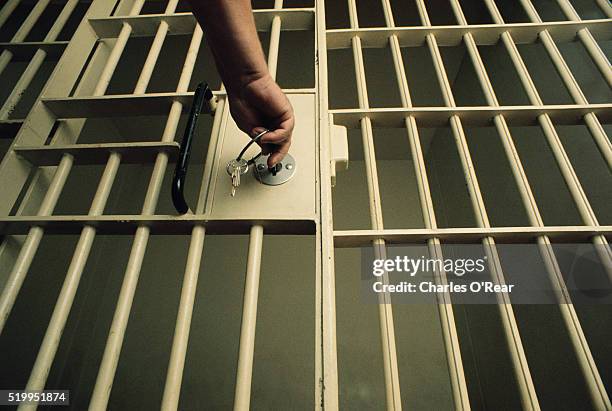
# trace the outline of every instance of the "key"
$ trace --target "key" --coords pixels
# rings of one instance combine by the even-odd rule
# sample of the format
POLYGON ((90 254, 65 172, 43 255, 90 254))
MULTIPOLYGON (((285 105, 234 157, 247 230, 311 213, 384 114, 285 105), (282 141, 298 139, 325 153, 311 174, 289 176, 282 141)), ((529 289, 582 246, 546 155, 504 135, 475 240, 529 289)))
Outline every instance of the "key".
POLYGON ((282 165, 281 163, 277 163, 276 165, 268 169, 269 172, 274 176, 276 176, 278 172, 282 169, 282 165))
POLYGON ((249 166, 247 160, 243 159, 238 160, 232 159, 227 165, 226 169, 228 174, 231 178, 232 189, 231 190, 231 196, 234 197, 237 189, 240 184, 240 176, 248 172, 249 166))

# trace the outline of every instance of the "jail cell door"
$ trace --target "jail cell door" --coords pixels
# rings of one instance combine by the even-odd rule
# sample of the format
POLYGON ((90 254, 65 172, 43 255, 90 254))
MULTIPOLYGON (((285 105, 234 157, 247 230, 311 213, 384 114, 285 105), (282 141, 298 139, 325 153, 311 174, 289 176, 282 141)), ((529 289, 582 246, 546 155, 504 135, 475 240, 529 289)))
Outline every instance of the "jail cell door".
MULTIPOLYGON (((500 250, 504 242, 535 245, 550 283, 565 291, 567 274, 557 243, 576 242, 595 248, 599 267, 610 267, 610 110, 612 75, 608 56, 612 10, 607 1, 571 0, 541 1, 438 0, 255 1, 254 16, 270 69, 296 109, 296 128, 291 153, 295 161, 281 165, 295 174, 282 185, 263 185, 250 170, 233 197, 226 165, 248 141, 233 121, 203 33, 183 1, 95 0, 0 165, 0 282, 0 356, 11 372, 2 374, 3 388, 70 389, 73 407, 99 409, 251 409, 499 409, 609 409, 610 366, 608 306, 583 308, 564 292, 551 304, 525 307, 504 296, 489 306, 454 305, 449 293, 435 292, 429 304, 402 304, 393 296, 383 295, 372 304, 361 296, 363 253, 372 251, 377 259, 390 256, 392 244, 420 247, 424 255, 443 259, 448 246, 469 243, 488 257, 487 272, 496 284, 510 281, 500 250), (202 116, 195 133, 184 194, 191 211, 179 216, 169 194, 195 88, 202 80, 211 85, 217 109, 202 116)), ((438 271, 434 279, 439 286, 448 283, 448 273, 438 271)))
MULTIPOLYGON (((609 2, 572 0, 524 1, 349 0, 344 2, 326 2, 325 52, 319 43, 319 60, 325 54, 326 92, 330 126, 348 128, 349 170, 336 171, 333 190, 322 176, 322 236, 333 243, 333 253, 323 252, 323 264, 334 271, 331 280, 323 273, 323 357, 337 359, 337 396, 326 390, 325 401, 334 398, 341 409, 377 408, 384 403, 388 409, 414 408, 419 409, 610 409, 610 357, 602 344, 611 334, 591 324, 610 317, 609 306, 587 307, 575 303, 570 284, 572 267, 563 264, 564 256, 555 249, 563 242, 584 243, 596 256, 593 261, 604 281, 611 279, 609 236, 612 153, 609 134, 612 71, 608 52, 612 11, 609 2), (499 285, 513 282, 509 261, 501 254, 507 243, 520 243, 536 250, 546 282, 559 292, 552 303, 521 304, 506 294, 490 305, 463 304, 450 292, 438 291, 423 304, 403 303, 401 292, 378 293, 378 304, 356 304, 354 292, 372 272, 359 263, 365 249, 373 249, 373 259, 393 258, 394 244, 418 250, 421 257, 437 260, 451 256, 452 247, 475 246, 486 259, 487 278, 499 285)), ((437 268, 431 281, 443 291, 457 277, 437 268)), ((381 282, 400 282, 387 272, 381 282)))
MULTIPOLYGON (((313 4, 298 7, 278 1, 268 8, 254 7, 255 22, 267 55, 270 72, 288 95, 297 117, 291 161, 281 162, 278 176, 288 175, 287 181, 260 182, 251 166, 233 197, 226 166, 251 139, 239 130, 230 115, 228 102, 205 39, 185 1, 94 0, 42 93, 0 166, 2 224, 0 321, 3 363, 13 371, 2 376, 4 388, 21 387, 30 390, 69 388, 74 408, 177 409, 270 407, 283 410, 294 406, 314 408, 321 402, 322 372, 320 330, 319 128, 315 58, 316 12, 313 4), (179 215, 171 202, 172 180, 196 85, 205 80, 213 90, 214 111, 202 115, 195 131, 183 193, 190 210, 179 215)), ((245 153, 246 159, 257 156, 256 144, 245 153)))

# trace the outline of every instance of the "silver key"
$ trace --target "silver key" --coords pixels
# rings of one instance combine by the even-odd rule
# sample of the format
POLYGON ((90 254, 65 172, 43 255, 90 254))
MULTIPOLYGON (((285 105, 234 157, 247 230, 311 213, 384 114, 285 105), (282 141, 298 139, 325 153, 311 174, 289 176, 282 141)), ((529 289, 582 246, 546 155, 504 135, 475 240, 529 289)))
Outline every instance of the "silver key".
POLYGON ((240 176, 248 172, 249 166, 247 160, 243 159, 238 160, 232 159, 227 165, 226 169, 231 178, 231 182, 232 186, 231 193, 232 197, 235 196, 236 190, 240 184, 240 176))

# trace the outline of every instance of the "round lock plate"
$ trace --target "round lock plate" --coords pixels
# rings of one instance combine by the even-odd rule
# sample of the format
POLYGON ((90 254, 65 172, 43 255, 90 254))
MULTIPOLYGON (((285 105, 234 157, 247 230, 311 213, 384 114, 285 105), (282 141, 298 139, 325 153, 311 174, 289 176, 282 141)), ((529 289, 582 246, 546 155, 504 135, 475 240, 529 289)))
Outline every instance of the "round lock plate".
POLYGON ((280 185, 285 183, 291 179, 295 175, 296 167, 296 163, 294 158, 290 154, 286 154, 282 161, 276 165, 276 170, 269 170, 267 164, 268 155, 261 155, 255 160, 254 169, 254 173, 257 180, 266 185, 280 185))

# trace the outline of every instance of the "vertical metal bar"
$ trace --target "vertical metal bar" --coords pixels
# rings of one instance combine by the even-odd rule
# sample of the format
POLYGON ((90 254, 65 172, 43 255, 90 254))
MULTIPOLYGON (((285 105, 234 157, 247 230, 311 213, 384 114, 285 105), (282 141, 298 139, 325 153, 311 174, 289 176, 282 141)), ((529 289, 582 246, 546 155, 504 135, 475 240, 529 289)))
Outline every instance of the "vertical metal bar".
MULTIPOLYGON (((32 391, 44 389, 45 383, 59 344, 63 330, 69 314, 78 286, 95 238, 96 230, 94 226, 84 226, 76 248, 59 296, 27 385, 27 389, 32 391)), ((95 216, 102 215, 120 164, 121 157, 119 153, 111 153, 102 176, 88 215, 95 216)), ((134 94, 140 94, 144 93, 151 77, 152 68, 147 65, 155 65, 155 61, 148 58, 140 75, 134 94)), ((163 37, 158 41, 154 41, 149 52, 149 56, 158 56, 163 44, 163 37)), ((170 1, 165 13, 173 13, 176 7, 177 1, 170 1)), ((161 27, 161 22, 159 32, 166 33, 168 28, 161 27)), ((22 405, 23 409, 34 406, 22 405)), ((141 7, 134 11, 139 12, 141 7)))
MULTIPOLYGON (((11 272, 7 285, 11 283, 11 287, 5 287, 0 298, 0 335, 22 284, 42 238, 43 229, 39 227, 33 227, 28 235, 25 244, 29 247, 23 247, 11 272)), ((38 216, 51 215, 73 164, 73 157, 67 153, 62 158, 58 166, 62 173, 56 171, 44 200, 37 214, 38 216)), ((93 95, 103 95, 124 49, 131 32, 131 26, 125 23, 100 77, 93 95)), ((131 10, 130 15, 138 14, 145 0, 137 0, 131 10)))
MULTIPOLYGON (((44 231, 41 227, 35 226, 30 229, 21 249, 14 266, 4 287, 0 296, 0 335, 1 333, 19 292, 32 261, 42 238, 44 231)), ((47 216, 51 214, 59 198, 62 189, 66 181, 73 162, 73 157, 70 155, 65 155, 57 167, 54 175, 44 199, 37 213, 38 216, 47 216)))
MULTIPOLYGON (((148 55, 143 66, 141 73, 134 90, 134 94, 144 94, 149 83, 154 69, 158 60, 161 50, 167 36, 169 28, 167 21, 162 20, 159 24, 148 55)), ((164 12, 166 14, 173 14, 176 10, 178 4, 178 0, 170 0, 168 3, 164 12)))
POLYGON ((258 292, 259 286, 260 270, 263 236, 263 227, 259 225, 253 225, 250 234, 243 307, 240 340, 239 356, 236 380, 236 388, 233 409, 237 411, 250 410, 251 385, 254 350, 256 325, 258 292))
MULTIPOLYGON (((588 102, 560 52, 548 30, 543 30, 537 34, 554 64, 566 87, 576 104, 586 105, 588 102)), ((598 147, 609 167, 612 168, 612 145, 595 114, 591 112, 584 115, 584 120, 598 147)), ((522 5, 532 22, 537 23, 543 22, 530 0, 521 0, 522 5)))
MULTIPOLYGON (((539 37, 551 58, 566 87, 577 104, 588 104, 586 99, 565 61, 547 29, 539 33, 539 37)), ((612 144, 595 114, 591 112, 586 114, 583 118, 601 153, 610 168, 612 168, 612 144)), ((596 250, 610 279, 612 280, 612 256, 609 249, 607 240, 604 235, 594 236, 594 242, 596 250)), ((541 22, 541 19, 530 0, 520 0, 528 15, 533 22, 541 22)), ((586 207, 591 208, 585 195, 584 198, 587 202, 586 207)), ((591 210, 593 217, 595 212, 591 210)), ((591 222, 597 223, 597 219, 591 222)))
POLYGON ((8 0, 5 4, 0 11, 0 29, 8 19, 19 4, 22 0, 8 0))
MULTIPOLYGON (((234 403, 233 410, 238 411, 246 411, 250 409, 251 386, 257 311, 257 305, 262 247, 264 231, 262 225, 253 225, 250 232, 249 247, 243 304, 243 311, 241 323, 241 331, 234 403)), ((270 41, 268 51, 268 68, 272 78, 276 78, 281 27, 281 21, 280 16, 274 16, 270 31, 270 41)), ((275 0, 274 9, 282 9, 284 0, 275 0)))
MULTIPOLYGON (((35 5, 27 17, 11 40, 11 42, 23 42, 32 29, 46 8, 50 1, 51 0, 40 0, 35 5)), ((2 73, 13 57, 13 53, 8 50, 4 50, 0 55, 0 74, 2 73)))
MULTIPOLYGON (((172 347, 161 406, 162 411, 169 411, 178 409, 184 365, 189 339, 190 328, 203 249, 205 236, 205 226, 196 224, 192 231, 185 272, 183 282, 172 347)), ((225 105, 225 98, 218 102, 211 133, 211 140, 219 137, 225 105)), ((196 214, 203 214, 206 199, 207 181, 203 180, 198 203, 196 207, 196 214)), ((214 151, 210 146, 209 153, 214 151)), ((208 174, 205 168, 204 175, 208 174)), ((206 163, 210 164, 208 157, 206 163)))
MULTIPOLYGON (((577 36, 583 44, 610 87, 612 87, 612 69, 610 66, 610 62, 597 43, 587 27, 578 31, 577 36)), ((563 12, 568 19, 572 21, 580 21, 582 20, 576 11, 568 0, 557 0, 557 2, 563 12)), ((606 7, 601 7, 608 19, 612 17, 612 11, 607 0, 602 1, 604 2, 598 2, 599 4, 606 3, 606 7)))
MULTIPOLYGON (((381 294, 379 304, 379 319, 383 360, 383 366, 385 378, 386 405, 388 410, 401 410, 402 406, 398 366, 392 305, 389 295, 381 294)), ((384 229, 383 220, 373 137, 372 123, 370 117, 363 117, 360 122, 368 187, 370 210, 370 218, 373 229, 384 229)), ((369 108, 369 104, 361 41, 360 37, 356 36, 351 39, 354 60, 359 107, 363 109, 369 108)), ((351 28, 358 28, 358 15, 355 0, 348 0, 350 23, 351 28)), ((376 258, 384 258, 385 250, 385 244, 383 240, 374 240, 373 245, 376 258)))
POLYGON ((612 7, 608 1, 604 0, 595 0, 597 4, 600 8, 607 18, 612 18, 612 7))
MULTIPOLYGON (((557 134, 551 119, 546 113, 537 117, 539 123, 556 160, 572 197, 585 224, 595 226, 600 225, 585 193, 557 134)), ((542 101, 527 69, 509 32, 504 32, 501 37, 515 66, 530 101, 532 105, 542 105, 542 101)), ((607 240, 603 235, 594 236, 594 244, 599 245, 596 249, 610 278, 612 279, 612 272, 609 267, 612 259, 607 240)), ((495 21, 503 24, 503 20, 493 0, 485 0, 486 5, 495 21)))
POLYGON ((166 411, 174 410, 178 409, 179 400, 185 360, 189 338, 190 328, 197 287, 198 278, 204 245, 205 231, 205 226, 198 225, 193 228, 191 238, 182 287, 178 313, 175 328, 170 359, 166 377, 166 381, 162 401, 161 410, 166 411))
MULTIPOLYGON (((128 321, 150 232, 149 226, 141 226, 137 228, 112 322, 89 408, 93 410, 102 410, 106 409, 128 321)), ((141 214, 146 215, 154 214, 156 208, 168 161, 168 153, 162 152, 157 155, 141 214)), ((177 89, 177 92, 183 92, 187 90, 194 67, 202 37, 202 29, 196 25, 187 54, 177 89)), ((163 142, 173 141, 175 136, 182 109, 182 103, 175 101, 171 107, 170 112, 162 138, 163 142)))
MULTIPOLYGON (((587 384, 594 407, 599 410, 611 409, 610 401, 596 366, 576 312, 574 308, 548 237, 543 235, 537 239, 540 251, 553 285, 561 291, 557 294, 560 303, 559 308, 575 351, 579 363, 587 384)), ((530 220, 531 225, 540 226, 544 225, 523 168, 505 123, 497 128, 506 130, 500 134, 509 159, 530 220)), ((532 104, 541 106, 542 102, 509 32, 503 32, 502 38, 532 104)), ((554 145, 561 145, 551 120, 546 114, 538 118, 549 144, 554 152, 554 145)), ((496 24, 504 24, 503 19, 493 0, 485 0, 486 5, 496 24)), ((571 167, 566 155, 562 156, 554 155, 561 169, 571 167), (561 164, 566 158, 569 163, 561 164)), ((563 151, 563 147, 557 147, 557 153, 563 151)), ((595 238, 593 243, 598 244, 599 239, 595 238)))
MULTIPOLYGON (((498 295, 498 307, 512 362, 515 376, 518 385, 523 407, 530 410, 540 410, 539 404, 533 381, 510 300, 507 295, 498 295)), ((490 227, 490 224, 465 136, 461 121, 457 115, 453 115, 450 119, 451 128, 456 142, 476 220, 478 227, 490 227)), ((427 42, 434 61, 434 65, 440 84, 446 105, 450 107, 456 107, 450 84, 444 68, 444 64, 434 34, 427 34, 427 42)), ((492 278, 499 284, 505 284, 505 279, 493 237, 486 237, 481 241, 487 255, 492 278)), ((424 25, 431 26, 423 0, 417 0, 419 12, 424 25)), ((475 42, 470 32, 463 37, 469 45, 468 50, 475 47, 475 42)))
POLYGON ((334 123, 328 116, 328 86, 325 5, 325 0, 316 0, 316 26, 317 35, 316 40, 318 67, 318 100, 320 139, 320 146, 321 196, 320 203, 321 223, 320 227, 321 265, 321 305, 320 312, 321 324, 322 378, 317 383, 321 398, 316 408, 334 410, 339 409, 337 352, 335 274, 334 260, 332 199, 329 164, 330 140, 329 125, 334 123))
MULTIPOLYGON (((448 293, 438 293, 437 297, 442 331, 447 359, 455 409, 460 410, 470 410, 469 398, 462 361, 459 340, 455 323, 453 307, 448 293)), ((420 203, 426 228, 437 228, 437 224, 424 160, 421 147, 419 134, 416 121, 412 115, 405 118, 405 125, 411 150, 419 194, 420 203)), ((399 42, 397 35, 393 33, 388 40, 391 49, 398 86, 403 107, 412 107, 412 104, 399 42)), ((428 248, 431 255, 437 258, 443 259, 440 241, 437 237, 428 240, 428 248)), ((389 0, 382 0, 384 14, 387 27, 395 27, 391 5, 389 0)), ((435 271, 434 276, 435 283, 442 285, 447 284, 446 272, 435 271)))
MULTIPOLYGON (((38 49, 32 58, 8 97, 0 109, 0 120, 4 120, 8 118, 10 114, 16 107, 24 93, 31 83, 47 55, 46 51, 42 49, 38 49)), ((77 5, 79 0, 69 0, 65 5, 55 22, 45 37, 43 42, 50 42, 55 41, 77 5)))

